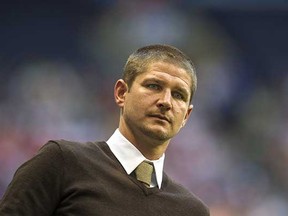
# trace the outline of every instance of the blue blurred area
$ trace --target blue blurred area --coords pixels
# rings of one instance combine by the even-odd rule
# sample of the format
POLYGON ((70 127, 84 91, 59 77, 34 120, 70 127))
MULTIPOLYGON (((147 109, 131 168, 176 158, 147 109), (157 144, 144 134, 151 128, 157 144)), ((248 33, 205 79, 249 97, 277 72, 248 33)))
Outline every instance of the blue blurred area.
POLYGON ((119 112, 113 100, 113 84, 121 75, 123 66, 129 54, 140 46, 152 43, 167 43, 178 47, 191 56, 197 67, 199 83, 197 92, 193 101, 194 109, 191 119, 188 124, 172 142, 167 153, 166 169, 169 174, 203 199, 209 206, 213 216, 245 216, 288 215, 288 176, 287 172, 288 152, 288 77, 287 73, 288 67, 288 6, 284 1, 216 1, 167 1, 163 0, 135 2, 127 1, 13 1, 0 2, 0 185, 0 197, 3 194, 17 167, 33 155, 48 139, 91 140, 106 140, 118 125, 119 112))

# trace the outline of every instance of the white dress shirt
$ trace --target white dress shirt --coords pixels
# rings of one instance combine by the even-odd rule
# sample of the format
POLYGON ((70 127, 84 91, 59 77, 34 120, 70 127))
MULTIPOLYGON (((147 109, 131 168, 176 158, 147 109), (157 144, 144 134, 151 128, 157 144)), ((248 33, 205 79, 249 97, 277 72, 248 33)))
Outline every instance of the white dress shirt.
POLYGON ((107 143, 110 149, 115 156, 119 161, 129 176, 141 162, 145 160, 152 162, 154 166, 155 170, 155 174, 154 179, 152 176, 152 181, 150 187, 154 187, 157 185, 160 190, 162 182, 163 174, 163 170, 165 154, 164 154, 157 160, 149 160, 143 156, 141 152, 130 142, 123 136, 119 130, 120 129, 116 129, 112 136, 108 139, 107 143))

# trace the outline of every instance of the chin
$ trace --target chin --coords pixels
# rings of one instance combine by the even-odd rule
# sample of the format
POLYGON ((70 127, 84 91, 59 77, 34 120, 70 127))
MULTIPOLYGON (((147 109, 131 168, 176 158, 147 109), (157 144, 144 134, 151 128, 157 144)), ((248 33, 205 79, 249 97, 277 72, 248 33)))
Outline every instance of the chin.
POLYGON ((150 129, 146 129, 144 133, 148 136, 154 139, 161 141, 166 141, 172 138, 170 133, 165 130, 157 128, 148 128, 150 129))

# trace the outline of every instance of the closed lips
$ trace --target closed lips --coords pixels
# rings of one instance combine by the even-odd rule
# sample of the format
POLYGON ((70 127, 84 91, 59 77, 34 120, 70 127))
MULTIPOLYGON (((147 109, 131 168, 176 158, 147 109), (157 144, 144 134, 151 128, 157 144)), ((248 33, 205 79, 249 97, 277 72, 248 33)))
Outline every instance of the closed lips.
POLYGON ((166 116, 157 114, 148 115, 151 117, 155 117, 166 121, 170 122, 170 121, 166 116))

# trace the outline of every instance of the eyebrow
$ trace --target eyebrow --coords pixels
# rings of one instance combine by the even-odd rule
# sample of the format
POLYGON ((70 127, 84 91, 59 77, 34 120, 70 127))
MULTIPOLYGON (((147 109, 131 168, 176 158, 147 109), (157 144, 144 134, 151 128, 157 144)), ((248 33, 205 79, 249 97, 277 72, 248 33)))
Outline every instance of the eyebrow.
POLYGON ((143 81, 144 83, 153 81, 154 82, 161 84, 165 84, 165 82, 160 79, 152 77, 150 78, 148 78, 143 81))

